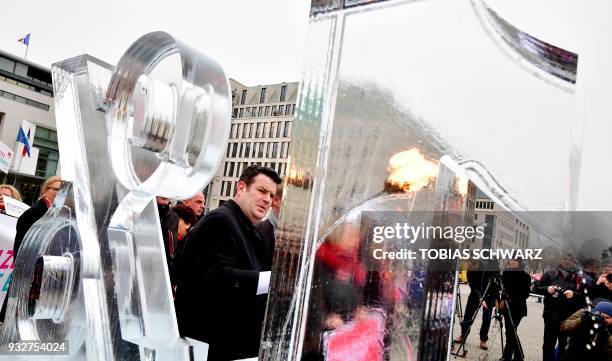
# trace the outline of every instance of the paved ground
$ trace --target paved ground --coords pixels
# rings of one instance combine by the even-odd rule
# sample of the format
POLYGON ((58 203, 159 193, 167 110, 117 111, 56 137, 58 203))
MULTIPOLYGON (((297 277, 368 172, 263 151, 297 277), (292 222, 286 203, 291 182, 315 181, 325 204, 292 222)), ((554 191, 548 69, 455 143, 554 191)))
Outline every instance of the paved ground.
MULTIPOLYGON (((530 297, 527 302, 528 310, 528 316, 522 319, 518 329, 518 333, 524 350, 526 361, 534 361, 541 360, 541 350, 543 335, 543 321, 542 316, 543 304, 537 303, 535 297, 530 297)), ((496 361, 501 357, 502 353, 501 348, 499 327, 497 322, 492 322, 489 332, 488 350, 484 351, 479 349, 479 331, 483 315, 479 314, 469 335, 466 345, 467 354, 465 358, 451 356, 451 360, 461 360, 496 361)), ((460 285, 460 291, 463 304, 461 309, 465 309, 465 303, 467 300, 469 292, 469 286, 465 285, 460 285)), ((455 316, 455 325, 453 329, 453 337, 457 338, 460 333, 459 319, 455 316)), ((504 345, 505 343, 505 328, 504 330, 504 345)))

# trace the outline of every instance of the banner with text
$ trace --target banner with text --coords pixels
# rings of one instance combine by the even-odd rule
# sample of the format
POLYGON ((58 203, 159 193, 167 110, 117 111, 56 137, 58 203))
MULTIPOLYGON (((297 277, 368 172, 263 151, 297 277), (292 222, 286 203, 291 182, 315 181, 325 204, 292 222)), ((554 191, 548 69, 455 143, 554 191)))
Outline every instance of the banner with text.
POLYGON ((0 302, 2 302, 6 296, 12 272, 14 267, 13 250, 13 245, 16 229, 17 218, 4 214, 0 214, 0 302))

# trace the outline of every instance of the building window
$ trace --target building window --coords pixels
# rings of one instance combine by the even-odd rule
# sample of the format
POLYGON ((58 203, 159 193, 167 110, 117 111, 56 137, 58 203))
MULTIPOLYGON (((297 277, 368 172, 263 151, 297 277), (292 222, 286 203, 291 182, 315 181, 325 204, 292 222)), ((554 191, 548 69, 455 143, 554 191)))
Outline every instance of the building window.
POLYGON ((25 64, 19 63, 17 62, 16 64, 14 73, 17 75, 27 78, 28 76, 28 68, 25 64))
POLYGON ((226 154, 226 158, 227 157, 229 158, 231 150, 231 147, 232 143, 228 143, 226 154))
POLYGON ((277 125, 275 135, 276 138, 279 138, 281 134, 282 122, 277 122, 277 125))
POLYGON ((258 153, 258 157, 261 158, 264 156, 264 152, 265 144, 264 142, 260 142, 259 145, 258 153))
POLYGON ((241 94, 240 105, 244 105, 245 104, 247 91, 248 90, 244 89, 241 94))
POLYGON ((270 106, 266 106, 265 109, 264 116, 269 116, 270 112, 270 106))
POLYGON ((0 57, 0 69, 12 73, 14 73, 15 67, 15 62, 6 58, 2 57, 0 57))
POLYGON ((244 144, 243 158, 244 157, 246 158, 249 157, 250 151, 250 142, 248 142, 244 144))
POLYGON ((284 159, 285 158, 287 158, 287 154, 288 144, 287 142, 282 142, 281 145, 281 155, 280 157, 284 159))
POLYGON ((238 143, 233 143, 232 150, 232 157, 236 157, 237 153, 238 145, 238 143))
POLYGON ((286 137, 291 137, 291 132, 292 122, 290 121, 286 121, 284 125, 284 129, 283 136, 286 137))
POLYGON ((278 150, 278 142, 274 142, 273 145, 272 149, 272 153, 271 157, 274 158, 278 157, 277 156, 278 150))
POLYGON ((258 117, 262 117, 263 113, 263 109, 264 109, 261 105, 258 110, 258 117))
POLYGON ((285 109, 285 115, 290 115, 291 113, 291 106, 292 105, 288 104, 285 109))
POLYGON ((281 105, 279 106, 278 115, 281 116, 284 114, 284 105, 281 105))
POLYGON ((284 85, 281 87, 280 98, 280 102, 284 102, 286 98, 287 87, 288 86, 284 85))
POLYGON ((235 118, 237 117, 238 112, 238 108, 233 108, 233 110, 232 117, 235 118))
POLYGON ((36 129, 33 145, 39 149, 39 154, 36 169, 36 175, 45 178, 47 178, 56 174, 59 157, 59 151, 57 137, 57 131, 38 126, 36 129))
POLYGON ((266 92, 266 88, 261 88, 260 96, 260 100, 259 103, 263 103, 265 102, 266 92))
POLYGON ((278 115, 277 110, 277 106, 275 105, 273 106, 272 107, 272 111, 271 115, 273 116, 277 116, 278 115))
POLYGON ((0 90, 0 96, 20 103, 29 105, 43 110, 48 111, 49 109, 49 105, 37 102, 33 100, 22 97, 9 92, 3 91, 0 90))
POLYGON ((240 108, 238 118, 242 118, 244 113, 244 108, 240 108))
POLYGON ((272 138, 276 132, 277 124, 277 122, 272 122, 270 126, 268 138, 272 138))

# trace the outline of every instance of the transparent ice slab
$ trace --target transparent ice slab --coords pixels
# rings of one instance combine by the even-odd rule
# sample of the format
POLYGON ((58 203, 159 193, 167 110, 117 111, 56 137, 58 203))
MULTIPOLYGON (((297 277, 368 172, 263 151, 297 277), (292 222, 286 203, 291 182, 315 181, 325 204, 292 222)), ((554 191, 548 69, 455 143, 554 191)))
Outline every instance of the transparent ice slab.
MULTIPOLYGON (((445 166, 468 179, 505 210, 519 212, 548 237, 550 232, 573 233, 571 216, 533 211, 563 211, 584 208, 609 209, 610 195, 602 186, 611 179, 608 167, 595 166, 610 149, 605 140, 593 143, 584 137, 589 128, 592 140, 611 130, 610 112, 603 99, 612 77, 604 63, 596 64, 594 46, 566 50, 519 28, 484 1, 352 1, 325 0, 312 2, 304 73, 295 124, 270 293, 260 360, 333 360, 338 354, 328 353, 334 338, 359 339, 355 329, 364 316, 376 337, 336 348, 358 359, 379 340, 383 350, 374 350, 373 359, 408 360, 444 360, 449 350, 448 319, 454 275, 430 272, 423 276, 408 263, 398 270, 384 265, 378 272, 401 284, 408 278, 424 283, 421 303, 408 302, 411 315, 392 303, 375 308, 365 295, 376 284, 371 272, 359 277, 364 244, 353 229, 365 210, 455 210, 469 205, 468 201, 442 206, 434 199, 455 194, 439 179, 445 166), (401 191, 389 186, 394 156, 413 149, 440 168, 428 181, 436 185, 427 200, 427 188, 401 191), (326 258, 316 256, 335 248, 332 254, 349 261, 350 276, 338 276, 326 258), (399 203, 383 201, 398 194, 403 199, 399 203), (385 330, 377 329, 376 319, 381 316, 385 330), (604 178, 592 184, 599 168, 604 178), (588 65, 580 65, 584 54, 588 65), (334 297, 345 300, 334 305, 334 297), (595 79, 598 72, 607 80, 595 79), (334 243, 350 245, 343 249, 334 243)), ((610 47, 604 35, 611 27, 610 18, 600 14, 581 38, 605 49, 605 59, 610 59, 610 47)), ((608 5, 599 4, 584 13, 603 14, 608 5)), ((410 165, 407 177, 423 171, 423 165, 410 165)), ((555 252, 572 245, 568 238, 555 245, 555 252)))

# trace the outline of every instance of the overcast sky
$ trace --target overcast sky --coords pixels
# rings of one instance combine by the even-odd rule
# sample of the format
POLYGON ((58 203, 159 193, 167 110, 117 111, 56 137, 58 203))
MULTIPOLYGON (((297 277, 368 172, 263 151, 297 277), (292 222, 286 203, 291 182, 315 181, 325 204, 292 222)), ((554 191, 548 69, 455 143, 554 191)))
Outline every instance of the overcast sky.
POLYGON ((303 52, 310 2, 306 0, 224 0, 182 1, 154 0, 122 0, 88 1, 66 0, 54 2, 38 0, 34 1, 6 1, 2 3, 0 42, 0 49, 18 56, 24 57, 25 46, 16 40, 31 32, 28 60, 47 67, 55 62, 86 53, 114 65, 133 41, 148 32, 161 30, 169 33, 220 62, 229 76, 249 86, 300 80, 303 52))

